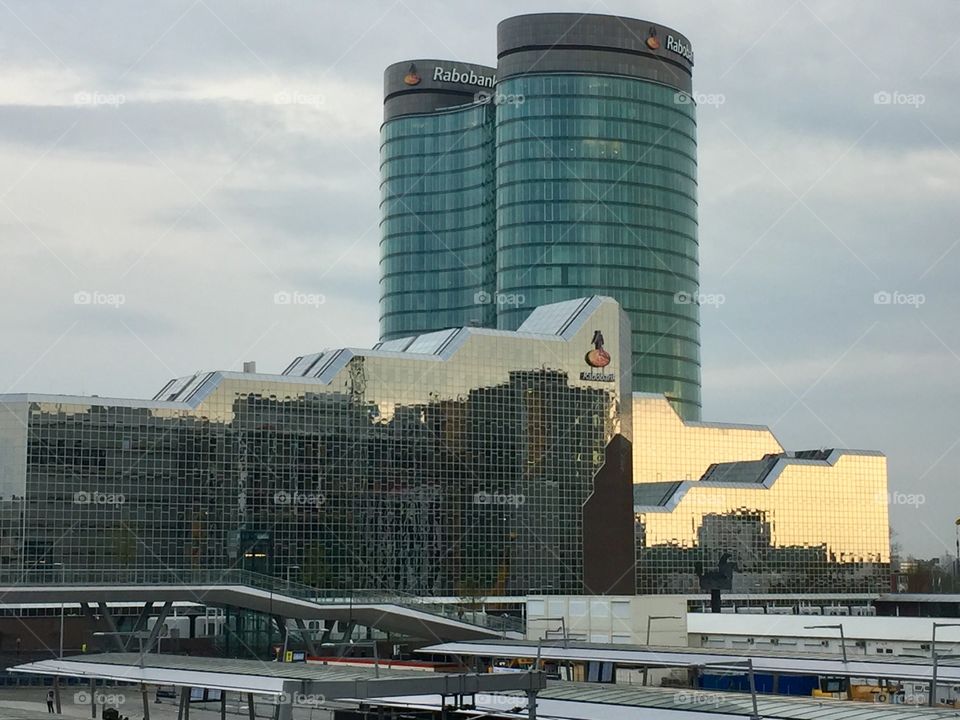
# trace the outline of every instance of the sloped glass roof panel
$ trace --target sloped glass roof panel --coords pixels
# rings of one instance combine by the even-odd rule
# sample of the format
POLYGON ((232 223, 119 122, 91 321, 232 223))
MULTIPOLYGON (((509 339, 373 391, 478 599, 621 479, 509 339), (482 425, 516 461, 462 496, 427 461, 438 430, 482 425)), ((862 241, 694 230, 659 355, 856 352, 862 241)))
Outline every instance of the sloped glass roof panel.
POLYGON ((173 401, 185 387, 198 377, 199 373, 194 375, 184 376, 171 381, 152 399, 156 400, 173 401))
POLYGON ((416 336, 411 336, 382 342, 375 345, 373 349, 388 351, 405 351, 412 342, 416 340, 416 336))
POLYGON ((434 354, 461 328, 454 328, 421 335, 404 351, 409 353, 428 354, 434 354))
POLYGON ((315 353, 303 356, 283 372, 284 375, 297 376, 305 376, 311 367, 324 353, 315 353))
POLYGON ((553 335, 561 334, 568 322, 577 315, 591 298, 579 298, 572 300, 556 303, 535 308, 519 328, 519 332, 553 335))

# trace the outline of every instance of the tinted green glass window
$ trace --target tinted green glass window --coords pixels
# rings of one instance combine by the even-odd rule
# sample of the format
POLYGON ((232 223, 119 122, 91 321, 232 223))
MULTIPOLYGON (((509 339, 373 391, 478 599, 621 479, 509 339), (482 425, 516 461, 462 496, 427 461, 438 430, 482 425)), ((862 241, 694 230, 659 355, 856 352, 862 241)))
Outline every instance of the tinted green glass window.
POLYGON ((381 243, 380 280, 381 338, 385 340, 468 324, 495 325, 495 310, 490 301, 494 288, 493 149, 493 115, 491 106, 481 105, 431 115, 404 117, 389 121, 382 127, 381 162, 381 243))
POLYGON ((665 393, 687 420, 700 418, 699 307, 692 301, 699 292, 695 108, 690 102, 678 102, 675 89, 649 82, 626 78, 555 74, 510 78, 497 85, 501 95, 523 98, 523 102, 503 103, 496 107, 496 197, 497 291, 523 301, 498 308, 497 326, 516 330, 534 306, 595 294, 617 298, 631 318, 632 329, 634 391, 665 393))

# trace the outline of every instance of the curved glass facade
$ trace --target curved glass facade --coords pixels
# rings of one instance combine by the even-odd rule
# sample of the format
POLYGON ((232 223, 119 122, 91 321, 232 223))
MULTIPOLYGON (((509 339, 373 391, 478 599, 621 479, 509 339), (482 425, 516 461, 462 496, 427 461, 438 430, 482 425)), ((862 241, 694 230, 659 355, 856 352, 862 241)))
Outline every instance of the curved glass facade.
POLYGON ((632 323, 634 391, 664 393, 686 420, 700 418, 699 305, 695 104, 678 100, 678 90, 657 83, 617 76, 572 74, 530 74, 500 80, 496 91, 506 97, 523 98, 522 102, 500 103, 496 108, 496 293, 517 299, 517 303, 497 307, 497 328, 516 329, 535 306, 595 294, 612 296, 622 304, 632 323))
POLYGON ((490 327, 495 326, 494 307, 491 303, 494 281, 492 110, 491 104, 477 104, 461 109, 389 119, 382 127, 381 160, 380 325, 382 341, 458 326, 474 324, 490 327))

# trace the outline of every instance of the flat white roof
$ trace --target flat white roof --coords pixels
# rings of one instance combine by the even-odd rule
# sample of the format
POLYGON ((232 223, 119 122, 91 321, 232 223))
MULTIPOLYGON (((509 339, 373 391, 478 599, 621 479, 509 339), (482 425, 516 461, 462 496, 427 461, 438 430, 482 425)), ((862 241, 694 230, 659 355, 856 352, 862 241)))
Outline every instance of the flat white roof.
MULTIPOLYGON (((725 669, 743 673, 747 669, 736 665, 752 659, 755 672, 794 675, 825 675, 858 678, 884 678, 892 680, 930 681, 932 667, 929 659, 896 657, 875 658, 858 656, 848 650, 848 663, 833 655, 782 653, 760 650, 736 653, 717 649, 662 647, 555 641, 539 644, 540 658, 554 660, 613 662, 622 665, 662 667, 686 667, 711 666, 719 671, 725 669)), ((423 648, 417 652, 423 653, 505 658, 534 658, 538 653, 538 643, 531 641, 467 641, 443 643, 423 648)), ((960 683, 960 666, 954 660, 943 660, 938 667, 938 678, 943 684, 960 683)))
MULTIPOLYGON (((687 613, 688 634, 745 636, 758 637, 786 637, 828 639, 840 639, 839 631, 835 629, 810 629, 810 626, 843 624, 845 639, 850 640, 860 640, 930 642, 934 622, 955 622, 960 625, 960 619, 865 616, 807 616, 797 615, 712 613, 687 613)), ((960 643, 960 626, 956 627, 941 627, 937 629, 937 642, 960 643)))

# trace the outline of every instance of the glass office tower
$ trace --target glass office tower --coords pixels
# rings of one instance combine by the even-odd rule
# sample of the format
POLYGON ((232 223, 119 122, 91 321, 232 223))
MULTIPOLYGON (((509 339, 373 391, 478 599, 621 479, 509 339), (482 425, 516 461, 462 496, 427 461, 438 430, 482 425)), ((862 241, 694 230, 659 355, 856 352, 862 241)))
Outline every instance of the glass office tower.
POLYGON ((671 29, 632 19, 574 14, 546 14, 515 17, 500 23, 498 30, 498 95, 524 100, 496 105, 497 292, 509 297, 523 297, 524 303, 498 306, 497 327, 507 329, 517 328, 532 306, 600 292, 617 299, 630 316, 633 330, 634 391, 664 393, 685 419, 698 419, 700 414, 699 306, 695 105, 690 101, 692 58, 687 40, 671 29))
POLYGON ((669 28, 633 19, 583 14, 538 14, 510 18, 498 26, 498 70, 436 60, 404 61, 386 69, 382 157, 381 338, 394 339, 453 325, 476 325, 514 330, 537 305, 594 294, 615 297, 630 316, 633 329, 633 390, 665 394, 686 420, 700 417, 699 305, 695 106, 690 97, 693 57, 688 40, 669 28))
POLYGON ((381 250, 380 269, 382 341, 463 325, 494 326, 494 264, 492 104, 483 101, 484 86, 493 84, 493 68, 432 60, 419 60, 391 65, 385 72, 385 120, 381 132, 381 250))

